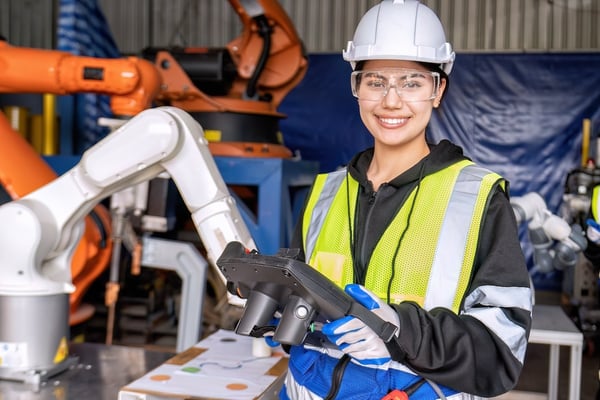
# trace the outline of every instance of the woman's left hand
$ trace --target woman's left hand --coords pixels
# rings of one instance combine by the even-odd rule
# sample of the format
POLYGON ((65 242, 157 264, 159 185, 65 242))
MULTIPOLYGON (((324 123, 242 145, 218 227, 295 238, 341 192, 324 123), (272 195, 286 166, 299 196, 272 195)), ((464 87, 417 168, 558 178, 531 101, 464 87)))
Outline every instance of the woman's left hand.
MULTIPOLYGON (((358 318, 350 316, 345 317, 328 323, 323 326, 322 331, 328 338, 331 342, 336 344, 342 351, 363 364, 368 364, 383 365, 391 360, 391 356, 384 341, 368 326, 358 318)), ((399 319, 395 310, 370 291, 358 284, 350 284, 345 287, 346 293, 384 320, 392 323, 399 328, 399 319)), ((396 330, 396 337, 399 331, 396 330)))

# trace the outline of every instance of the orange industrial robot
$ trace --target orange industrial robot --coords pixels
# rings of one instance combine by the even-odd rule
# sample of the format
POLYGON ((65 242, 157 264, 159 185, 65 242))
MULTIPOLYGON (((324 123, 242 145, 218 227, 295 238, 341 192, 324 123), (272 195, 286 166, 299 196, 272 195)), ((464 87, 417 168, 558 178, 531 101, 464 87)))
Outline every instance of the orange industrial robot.
POLYGON ((186 110, 203 126, 212 154, 222 156, 265 157, 291 157, 291 152, 284 145, 278 126, 279 120, 286 116, 276 111, 282 100, 304 77, 308 64, 303 44, 290 19, 278 2, 270 0, 229 0, 230 4, 240 18, 243 25, 243 32, 224 48, 151 48, 144 50, 143 56, 154 62, 162 78, 162 85, 160 93, 156 100, 161 104, 170 105, 186 110))

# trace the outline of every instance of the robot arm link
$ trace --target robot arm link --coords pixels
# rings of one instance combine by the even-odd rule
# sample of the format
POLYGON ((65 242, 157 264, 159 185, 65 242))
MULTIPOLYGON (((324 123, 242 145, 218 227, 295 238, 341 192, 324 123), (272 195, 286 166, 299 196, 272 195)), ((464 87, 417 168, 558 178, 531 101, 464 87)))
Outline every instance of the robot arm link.
POLYGON ((111 194, 155 177, 165 171, 171 176, 192 216, 193 221, 212 261, 218 258, 228 242, 239 241, 249 248, 256 247, 223 180, 209 151, 200 125, 186 112, 172 107, 159 107, 142 112, 84 153, 80 162, 56 180, 20 199, 0 206, 0 217, 4 222, 0 229, 0 245, 0 264, 3 270, 3 281, 0 285, 0 292, 62 293, 71 291, 70 259, 82 232, 82 220, 93 207, 111 194))

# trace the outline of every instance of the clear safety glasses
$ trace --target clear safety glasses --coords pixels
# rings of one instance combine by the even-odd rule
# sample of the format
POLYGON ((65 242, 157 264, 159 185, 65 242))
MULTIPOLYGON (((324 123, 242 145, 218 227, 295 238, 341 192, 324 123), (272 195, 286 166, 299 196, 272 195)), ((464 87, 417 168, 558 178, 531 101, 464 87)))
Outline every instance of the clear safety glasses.
POLYGON ((351 86, 353 95, 360 100, 375 101, 381 101, 389 92, 390 88, 394 88, 397 94, 402 101, 409 102, 415 102, 432 100, 437 96, 440 85, 440 74, 436 72, 396 68, 376 71, 372 70, 356 71, 351 74, 351 86))

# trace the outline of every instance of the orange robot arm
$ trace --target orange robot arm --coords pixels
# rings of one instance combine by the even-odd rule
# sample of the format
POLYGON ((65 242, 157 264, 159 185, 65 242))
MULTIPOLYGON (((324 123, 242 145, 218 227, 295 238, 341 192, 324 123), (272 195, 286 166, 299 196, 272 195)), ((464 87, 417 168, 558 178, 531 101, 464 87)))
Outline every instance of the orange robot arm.
POLYGON ((306 72, 307 62, 304 47, 289 16, 277 1, 269 0, 255 1, 255 9, 245 8, 239 0, 228 0, 241 19, 244 28, 241 34, 227 45, 236 65, 239 77, 234 87, 240 94, 252 97, 254 91, 265 90, 272 98, 271 102, 277 107, 287 93, 300 82, 306 72), (268 47, 264 45, 268 39, 268 47))
POLYGON ((163 87, 158 99, 185 110, 195 112, 236 112, 283 116, 276 111, 282 100, 304 77, 308 64, 303 44, 286 12, 276 0, 257 0, 251 1, 229 0, 230 5, 239 16, 243 26, 243 32, 226 46, 227 54, 232 65, 225 65, 223 74, 231 73, 230 68, 235 69, 231 85, 227 93, 214 95, 205 93, 203 87, 198 87, 190 77, 189 69, 195 68, 201 61, 194 61, 194 55, 204 56, 211 50, 205 48, 159 49, 154 56, 154 62, 162 77, 163 87))
POLYGON ((152 63, 136 57, 108 59, 80 56, 61 51, 10 46, 6 41, 0 41, 0 93, 48 93, 62 95, 87 92, 111 95, 111 108, 116 115, 133 116, 150 107, 160 90, 160 76, 152 63))

